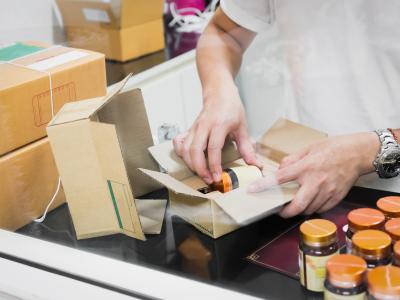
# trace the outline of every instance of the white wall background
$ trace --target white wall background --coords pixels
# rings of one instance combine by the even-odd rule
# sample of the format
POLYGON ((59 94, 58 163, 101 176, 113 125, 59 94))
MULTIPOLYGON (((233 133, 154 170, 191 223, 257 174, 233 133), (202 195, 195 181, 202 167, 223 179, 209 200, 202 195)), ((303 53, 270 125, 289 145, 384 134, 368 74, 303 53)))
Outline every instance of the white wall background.
POLYGON ((0 0, 0 45, 17 41, 30 40, 34 40, 52 43, 59 32, 59 21, 53 11, 54 4, 54 0, 0 0))

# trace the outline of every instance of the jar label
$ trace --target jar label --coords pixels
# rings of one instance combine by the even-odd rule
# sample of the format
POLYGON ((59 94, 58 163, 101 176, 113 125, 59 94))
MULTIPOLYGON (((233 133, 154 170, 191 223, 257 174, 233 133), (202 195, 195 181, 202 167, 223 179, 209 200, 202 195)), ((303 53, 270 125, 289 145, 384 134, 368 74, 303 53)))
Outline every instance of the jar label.
POLYGON ((327 290, 325 290, 324 293, 324 300, 366 300, 367 298, 366 292, 361 293, 356 295, 346 295, 348 296, 342 295, 338 295, 331 292, 327 290))
POLYGON ((303 251, 299 250, 299 258, 300 280, 301 284, 308 290, 318 292, 324 292, 324 283, 326 275, 326 264, 329 259, 333 256, 339 254, 339 250, 334 253, 330 255, 324 256, 316 256, 304 255, 303 251))

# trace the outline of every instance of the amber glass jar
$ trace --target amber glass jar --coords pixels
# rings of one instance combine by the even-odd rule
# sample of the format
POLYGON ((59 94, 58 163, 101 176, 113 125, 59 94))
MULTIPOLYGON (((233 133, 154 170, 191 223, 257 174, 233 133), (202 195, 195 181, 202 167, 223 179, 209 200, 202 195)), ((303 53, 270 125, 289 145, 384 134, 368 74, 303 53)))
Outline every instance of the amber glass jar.
POLYGON ((330 221, 321 219, 312 219, 304 222, 300 227, 299 259, 300 281, 303 287, 310 291, 317 292, 323 292, 324 288, 324 283, 326 275, 326 262, 333 256, 339 253, 339 249, 337 235, 337 228, 335 224, 330 221))
POLYGON ((384 226, 385 231, 389 234, 392 239, 392 243, 396 243, 395 242, 400 240, 400 218, 394 218, 387 221, 384 226))
POLYGON ((400 300, 400 268, 393 266, 380 266, 368 272, 367 279, 368 283, 369 299, 372 300, 400 300))
POLYGON ((389 197, 384 197, 378 200, 377 202, 377 206, 385 215, 388 219, 395 218, 400 218, 400 196, 387 196, 389 197))
POLYGON ((351 211, 347 216, 348 222, 348 228, 346 234, 346 241, 347 253, 352 253, 352 237, 357 231, 369 229, 382 229, 385 221, 385 217, 383 213, 376 209, 368 208, 360 208, 351 211))
POLYGON ((258 167, 254 166, 241 166, 239 167, 235 167, 224 170, 221 175, 221 181, 210 185, 211 191, 220 191, 221 193, 225 193, 237 188, 241 186, 245 186, 258 179, 262 177, 263 175, 261 171, 258 167))
POLYGON ((386 233, 382 231, 376 230, 363 230, 355 233, 352 239, 353 248, 352 249, 352 253, 363 258, 367 263, 368 268, 371 269, 381 265, 387 265, 391 263, 391 240, 390 236, 386 233))
POLYGON ((393 249, 393 265, 400 267, 400 241, 398 241, 394 244, 393 249))
POLYGON ((365 300, 367 288, 364 282, 367 266, 365 260, 356 256, 348 254, 343 254, 339 255, 335 255, 329 259, 326 266, 327 272, 327 277, 325 281, 324 299, 327 300, 347 299, 356 300, 365 300))

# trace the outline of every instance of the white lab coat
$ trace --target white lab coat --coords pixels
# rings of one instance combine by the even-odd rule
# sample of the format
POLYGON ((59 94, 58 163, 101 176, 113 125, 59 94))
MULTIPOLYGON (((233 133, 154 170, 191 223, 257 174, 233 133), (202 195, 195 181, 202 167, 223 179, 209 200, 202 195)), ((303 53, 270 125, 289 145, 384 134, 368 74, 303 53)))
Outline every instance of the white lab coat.
MULTIPOLYGON (((390 127, 400 129, 400 0, 303 0, 299 1, 289 0, 221 0, 221 8, 232 20, 244 27, 256 32, 268 31, 273 25, 277 25, 279 32, 279 46, 286 63, 293 97, 293 101, 283 101, 285 116, 333 135, 367 131, 390 127)), ((400 192, 400 178, 385 180, 378 178, 375 173, 361 178, 358 184, 373 188, 400 192)))

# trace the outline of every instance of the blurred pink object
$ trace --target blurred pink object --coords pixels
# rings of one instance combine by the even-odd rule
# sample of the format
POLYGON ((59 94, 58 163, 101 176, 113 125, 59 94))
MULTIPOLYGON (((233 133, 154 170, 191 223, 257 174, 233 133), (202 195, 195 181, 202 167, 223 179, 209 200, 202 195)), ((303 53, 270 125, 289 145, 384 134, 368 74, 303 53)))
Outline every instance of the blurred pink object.
POLYGON ((198 10, 202 12, 205 10, 205 1, 203 0, 166 0, 168 4, 170 4, 174 3, 177 9, 180 13, 182 15, 194 15, 196 14, 193 9, 189 10, 185 10, 188 8, 193 8, 198 10))

